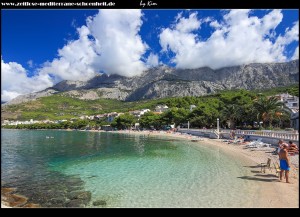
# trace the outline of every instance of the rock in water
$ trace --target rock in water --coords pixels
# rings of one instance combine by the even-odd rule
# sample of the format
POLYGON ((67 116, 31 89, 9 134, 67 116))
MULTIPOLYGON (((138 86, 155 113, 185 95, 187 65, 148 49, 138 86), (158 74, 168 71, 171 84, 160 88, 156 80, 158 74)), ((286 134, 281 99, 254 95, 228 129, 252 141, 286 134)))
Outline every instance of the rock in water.
POLYGON ((9 205, 9 206, 14 207, 21 207, 26 204, 28 199, 25 197, 20 195, 12 194, 7 197, 7 201, 9 205))
POLYGON ((93 205, 96 206, 105 206, 107 204, 105 200, 97 200, 93 202, 93 205))

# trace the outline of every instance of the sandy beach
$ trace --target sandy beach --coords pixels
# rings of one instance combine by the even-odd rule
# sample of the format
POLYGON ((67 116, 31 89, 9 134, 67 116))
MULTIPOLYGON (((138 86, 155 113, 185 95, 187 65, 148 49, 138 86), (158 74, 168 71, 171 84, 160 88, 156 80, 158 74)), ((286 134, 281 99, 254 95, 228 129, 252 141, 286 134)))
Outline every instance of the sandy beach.
MULTIPOLYGON (((185 134, 177 133, 172 133, 161 131, 142 131, 140 132, 123 130, 125 131, 115 131, 110 133, 119 133, 135 135, 143 135, 151 137, 168 137, 176 139, 193 140, 195 145, 200 146, 213 146, 221 149, 241 161, 251 171, 253 175, 248 177, 242 177, 249 180, 253 180, 253 184, 259 186, 260 191, 258 191, 257 199, 255 207, 268 208, 299 208, 299 155, 291 156, 290 157, 291 162, 290 183, 286 183, 285 180, 280 182, 275 170, 273 162, 279 162, 277 155, 273 155, 272 152, 275 148, 270 148, 254 149, 247 148, 242 144, 229 144, 218 139, 201 138, 185 134), (259 165, 262 163, 266 163, 268 158, 271 158, 271 170, 267 169, 265 173, 261 173, 261 168, 259 165)), ((2 196, 1 208, 8 208, 8 204, 4 202, 2 196)))

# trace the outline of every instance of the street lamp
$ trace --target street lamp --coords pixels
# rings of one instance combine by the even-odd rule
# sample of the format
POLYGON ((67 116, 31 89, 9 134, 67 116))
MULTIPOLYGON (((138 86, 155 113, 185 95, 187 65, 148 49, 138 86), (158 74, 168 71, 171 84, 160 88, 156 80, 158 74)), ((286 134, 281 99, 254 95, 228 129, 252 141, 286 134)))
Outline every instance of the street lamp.
POLYGON ((217 118, 217 135, 219 140, 219 131, 220 133, 219 128, 219 118, 217 118))

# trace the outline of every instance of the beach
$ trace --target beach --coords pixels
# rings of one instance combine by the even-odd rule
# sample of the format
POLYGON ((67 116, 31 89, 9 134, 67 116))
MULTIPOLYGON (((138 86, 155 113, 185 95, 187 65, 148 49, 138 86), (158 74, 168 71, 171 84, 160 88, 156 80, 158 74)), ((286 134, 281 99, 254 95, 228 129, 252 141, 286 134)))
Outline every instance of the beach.
MULTIPOLYGON (((132 131, 124 130, 122 131, 113 131, 108 133, 115 133, 135 135, 142 135, 152 137, 168 137, 177 140, 193 141, 193 144, 200 147, 204 146, 208 147, 213 146, 225 152, 242 162, 243 166, 250 169, 252 175, 250 176, 236 177, 244 179, 251 180, 253 184, 259 186, 260 191, 257 191, 257 199, 254 207, 269 208, 299 208, 299 155, 290 156, 292 167, 289 175, 291 184, 285 183, 284 179, 281 183, 276 175, 273 163, 279 162, 277 155, 273 155, 272 152, 275 148, 264 148, 260 149, 254 148, 246 148, 244 144, 229 144, 219 139, 202 138, 185 134, 162 131, 132 131), (271 170, 267 169, 265 173, 261 173, 260 163, 266 163, 269 157, 271 160, 271 170)), ((5 198, 2 194, 1 201, 1 208, 8 208, 6 201, 5 203, 5 198)), ((98 130, 93 132, 99 132, 98 130)))
POLYGON ((242 144, 229 144, 221 140, 223 139, 212 139, 193 136, 185 134, 162 131, 134 131, 124 130, 122 131, 114 131, 111 133, 119 133, 151 136, 156 137, 169 137, 177 139, 193 140, 195 145, 202 146, 216 146, 224 151, 229 153, 233 156, 238 158, 247 165, 252 172, 253 170, 253 176, 249 177, 242 177, 253 181, 253 184, 260 185, 260 190, 258 193, 258 200, 256 201, 257 207, 266 208, 299 208, 299 155, 290 156, 291 166, 291 170, 289 176, 289 181, 292 183, 286 183, 284 179, 280 182, 278 175, 277 177, 273 163, 277 162, 279 163, 278 155, 272 155, 274 148, 270 148, 254 149, 247 148, 242 144), (258 166, 262 163, 267 163, 267 158, 271 158, 271 170, 267 169, 265 173, 260 173, 262 167, 258 166))

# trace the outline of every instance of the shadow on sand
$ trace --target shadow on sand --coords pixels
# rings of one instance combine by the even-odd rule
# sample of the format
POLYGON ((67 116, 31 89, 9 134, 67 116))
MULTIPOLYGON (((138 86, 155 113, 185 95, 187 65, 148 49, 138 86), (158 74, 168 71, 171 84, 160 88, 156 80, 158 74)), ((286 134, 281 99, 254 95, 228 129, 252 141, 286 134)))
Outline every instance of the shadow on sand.
POLYGON ((242 177, 238 177, 236 178, 251 180, 255 181, 270 182, 278 182, 278 178, 274 179, 276 178, 269 179, 271 178, 264 176, 262 176, 266 178, 253 177, 251 176, 240 176, 242 177))
POLYGON ((278 178, 275 174, 256 174, 255 176, 265 177, 269 177, 278 178))
POLYGON ((253 170, 250 171, 253 173, 261 173, 261 171, 253 170))
POLYGON ((261 168, 261 165, 258 165, 254 166, 244 166, 242 167, 255 168, 261 168))

